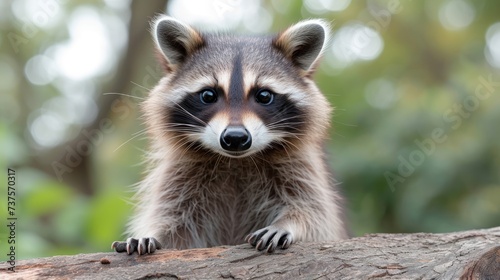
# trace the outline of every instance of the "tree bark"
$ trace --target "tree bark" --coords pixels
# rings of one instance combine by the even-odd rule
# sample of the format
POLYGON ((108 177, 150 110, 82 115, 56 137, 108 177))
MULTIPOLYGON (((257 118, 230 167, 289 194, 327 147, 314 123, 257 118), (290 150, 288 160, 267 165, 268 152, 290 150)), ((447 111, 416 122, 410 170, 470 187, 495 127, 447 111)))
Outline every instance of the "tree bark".
POLYGON ((298 243, 285 250, 278 250, 272 254, 255 251, 250 245, 226 246, 202 249, 178 250, 160 250, 151 255, 142 256, 121 254, 113 252, 51 257, 19 261, 16 265, 15 272, 8 272, 9 263, 0 264, 0 278, 5 279, 470 279, 500 279, 500 227, 495 228, 442 234, 417 233, 413 234, 371 234, 361 237, 334 242, 298 243))

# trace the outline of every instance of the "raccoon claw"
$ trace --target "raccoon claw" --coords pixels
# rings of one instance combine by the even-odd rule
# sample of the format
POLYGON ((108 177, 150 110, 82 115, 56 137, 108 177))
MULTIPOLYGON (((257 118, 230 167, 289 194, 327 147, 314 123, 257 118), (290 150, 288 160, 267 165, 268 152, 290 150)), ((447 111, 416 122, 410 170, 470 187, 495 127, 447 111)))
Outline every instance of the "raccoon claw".
POLYGON ((260 251, 264 250, 268 253, 274 252, 277 247, 281 245, 281 249, 287 249, 293 242, 293 238, 292 233, 281 228, 274 226, 268 226, 268 227, 258 230, 246 236, 245 241, 260 251))
POLYGON ((113 242, 111 246, 116 252, 120 253, 125 252, 130 255, 137 251, 139 255, 152 254, 157 250, 161 249, 161 243, 153 237, 148 237, 142 238, 137 239, 133 238, 129 238, 124 242, 117 241, 113 242))

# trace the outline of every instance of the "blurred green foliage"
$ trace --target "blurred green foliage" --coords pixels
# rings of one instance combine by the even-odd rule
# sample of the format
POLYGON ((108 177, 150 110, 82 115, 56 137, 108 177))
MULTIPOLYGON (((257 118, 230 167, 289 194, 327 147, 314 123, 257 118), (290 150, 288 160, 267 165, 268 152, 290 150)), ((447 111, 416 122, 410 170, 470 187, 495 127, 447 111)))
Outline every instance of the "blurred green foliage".
MULTIPOLYGON (((352 1, 345 10, 337 12, 324 9, 315 14, 305 6, 323 1, 300 1, 268 0, 260 4, 273 18, 272 31, 276 31, 304 18, 321 17, 333 21, 334 35, 348 25, 358 23, 376 28, 383 43, 382 52, 373 59, 359 60, 340 67, 331 53, 327 53, 316 75, 318 85, 335 107, 330 145, 331 165, 346 197, 347 213, 353 233, 357 235, 374 232, 441 232, 500 226, 500 71, 489 63, 486 48, 486 31, 499 21, 500 2, 489 0, 475 1, 455 0, 401 1, 398 12, 382 19, 377 16, 395 1, 352 1), (468 26, 455 30, 446 29, 439 17, 443 7, 453 1, 464 2, 474 10, 473 19, 468 26), (486 97, 482 100, 477 97, 478 87, 486 97), (493 80, 491 87, 485 86, 484 80, 493 80)), ((147 141, 139 134, 143 129, 135 99, 126 99, 130 111, 124 118, 120 110, 98 109, 107 111, 113 127, 112 133, 102 133, 102 141, 93 146, 84 166, 73 167, 60 181, 51 164, 65 156, 71 138, 54 148, 38 145, 32 136, 33 111, 38 110, 50 99, 65 93, 56 85, 66 78, 60 77, 47 84, 37 85, 27 80, 25 67, 30 58, 45 51, 52 45, 69 37, 65 23, 80 6, 98 10, 103 15, 122 15, 126 22, 131 9, 112 8, 111 1, 63 2, 59 7, 62 19, 51 26, 40 29, 15 51, 8 34, 25 34, 25 20, 14 15, 20 8, 7 1, 2 8, 0 47, 0 86, 3 101, 0 105, 0 166, 15 168, 17 179, 16 214, 18 218, 17 237, 17 258, 27 258, 108 250, 112 241, 120 239, 131 210, 132 185, 141 180, 144 169, 142 162, 147 141), (78 168, 85 168, 90 187, 79 185, 83 178, 76 175, 78 168)), ((157 69, 150 48, 144 48, 136 57, 146 57, 131 79, 144 96, 154 81, 144 86, 142 78, 152 73, 148 69, 157 69)), ((117 77, 112 74, 122 69, 114 66, 109 72, 92 78, 93 86, 89 89, 99 94, 117 77)), ((2 191, 0 202, 0 221, 6 221, 6 192, 2 191)), ((0 254, 5 257, 7 232, 4 225, 0 234, 0 254)), ((73 137, 81 137, 86 125, 71 126, 77 132, 73 137)), ((239 10, 238 1, 219 2, 239 10)), ((7 172, 0 172, 0 184, 6 185, 7 172)), ((117 51, 118 59, 123 60, 124 52, 117 51)))

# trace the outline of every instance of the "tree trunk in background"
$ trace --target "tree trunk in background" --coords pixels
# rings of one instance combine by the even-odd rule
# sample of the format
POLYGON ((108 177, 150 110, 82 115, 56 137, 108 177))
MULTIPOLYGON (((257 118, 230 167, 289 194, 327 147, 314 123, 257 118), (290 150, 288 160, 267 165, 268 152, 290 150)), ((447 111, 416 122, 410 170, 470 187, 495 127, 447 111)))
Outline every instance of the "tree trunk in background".
MULTIPOLYGON (((128 46, 123 58, 120 62, 115 76, 109 84, 105 86, 103 91, 98 93, 98 100, 96 100, 98 108, 98 115, 92 124, 82 130, 91 131, 95 129, 99 129, 100 121, 108 116, 112 105, 121 96, 117 95, 103 95, 103 93, 109 92, 130 94, 130 90, 133 85, 134 78, 143 76, 146 71, 143 53, 149 53, 152 58, 154 53, 152 41, 150 33, 150 21, 158 14, 164 12, 168 0, 147 2, 135 0, 131 4, 131 16, 128 33, 129 39, 128 46)), ((94 192, 95 188, 92 183, 94 179, 91 173, 91 158, 87 156, 82 156, 81 161, 76 167, 72 168, 72 172, 64 177, 65 183, 80 190, 83 193, 90 195, 94 192)), ((42 170, 48 174, 55 175, 54 171, 51 165, 54 161, 64 162, 64 158, 67 154, 66 150, 67 146, 74 150, 79 142, 88 140, 85 135, 80 134, 77 138, 45 153, 36 158, 35 168, 42 170)))
POLYGON ((7 272, 8 263, 4 262, 0 265, 1 279, 193 279, 471 279, 500 279, 500 227, 483 230, 477 230, 443 234, 418 233, 414 234, 372 234, 362 237, 337 242, 305 243, 294 244, 288 250, 279 250, 269 255, 256 251, 250 245, 228 246, 203 249, 179 250, 161 250, 151 255, 142 256, 121 254, 112 252, 55 257, 18 261, 15 274, 7 272))

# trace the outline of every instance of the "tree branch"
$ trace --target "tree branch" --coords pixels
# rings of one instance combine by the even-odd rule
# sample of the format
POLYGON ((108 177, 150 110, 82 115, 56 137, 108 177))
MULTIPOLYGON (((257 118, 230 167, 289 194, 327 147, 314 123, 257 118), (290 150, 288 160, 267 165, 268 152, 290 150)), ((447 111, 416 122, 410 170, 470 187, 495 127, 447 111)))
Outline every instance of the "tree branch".
MULTIPOLYGON (((483 230, 476 230, 443 234, 418 233, 414 234, 372 234, 361 237, 335 242, 303 243, 294 244, 288 250, 280 250, 268 255, 254 250, 250 245, 226 246, 202 249, 180 250, 161 250, 151 255, 142 256, 121 254, 113 252, 64 256, 19 261, 15 273, 6 274, 13 278, 30 279, 34 278, 83 279, 273 279, 500 279, 500 227, 483 230)), ((0 273, 5 274, 9 264, 4 262, 0 266, 0 273)))

